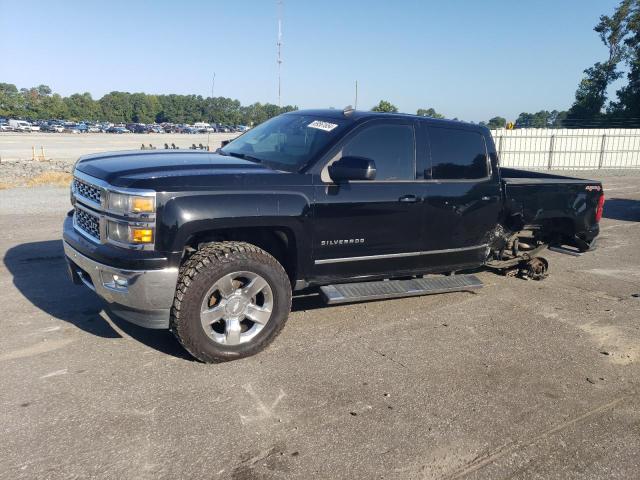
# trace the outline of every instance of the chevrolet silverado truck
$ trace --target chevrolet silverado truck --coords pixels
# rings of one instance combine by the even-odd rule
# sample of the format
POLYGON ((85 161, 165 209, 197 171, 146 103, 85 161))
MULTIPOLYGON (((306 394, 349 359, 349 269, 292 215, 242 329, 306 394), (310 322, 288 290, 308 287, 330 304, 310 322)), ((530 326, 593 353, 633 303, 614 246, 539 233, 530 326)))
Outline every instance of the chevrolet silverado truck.
POLYGON ((472 272, 485 267, 530 279, 543 279, 549 263, 539 255, 548 248, 577 255, 593 248, 605 200, 600 182, 501 168, 490 132, 483 126, 407 115, 343 110, 297 111, 280 115, 247 132, 215 151, 128 151, 81 156, 74 167, 71 194, 72 209, 64 223, 63 244, 72 280, 94 290, 117 316, 144 327, 170 329, 193 356, 206 363, 242 358, 262 350, 279 334, 289 314, 293 292, 316 290, 328 304, 467 290, 483 286, 472 272))

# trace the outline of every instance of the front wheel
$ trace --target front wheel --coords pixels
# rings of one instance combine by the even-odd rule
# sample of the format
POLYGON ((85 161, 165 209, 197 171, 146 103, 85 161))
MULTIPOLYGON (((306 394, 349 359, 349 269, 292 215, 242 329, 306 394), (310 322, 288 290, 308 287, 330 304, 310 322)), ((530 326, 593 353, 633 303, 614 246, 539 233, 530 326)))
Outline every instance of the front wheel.
POLYGON ((244 242, 220 242, 206 245, 188 259, 181 269, 171 314, 171 328, 182 345, 197 359, 208 363, 226 361, 250 356, 264 349, 279 334, 287 319, 291 305, 291 285, 285 270, 278 261, 262 249, 244 242))

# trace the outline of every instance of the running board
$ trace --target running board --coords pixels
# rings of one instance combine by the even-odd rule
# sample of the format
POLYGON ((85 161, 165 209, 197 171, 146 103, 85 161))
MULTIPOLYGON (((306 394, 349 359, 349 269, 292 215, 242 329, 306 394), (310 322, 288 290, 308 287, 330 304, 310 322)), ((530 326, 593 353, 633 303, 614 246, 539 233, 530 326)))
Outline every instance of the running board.
POLYGON ((484 284, 474 275, 453 275, 411 279, 405 280, 395 280, 349 283, 324 286, 320 288, 322 298, 328 304, 335 304, 357 302, 373 300, 434 294, 462 291, 481 288, 484 284))
POLYGON ((552 246, 547 248, 549 249, 549 250, 554 252, 568 255, 573 256, 582 256, 583 252, 578 251, 580 250, 570 248, 563 246, 552 246))

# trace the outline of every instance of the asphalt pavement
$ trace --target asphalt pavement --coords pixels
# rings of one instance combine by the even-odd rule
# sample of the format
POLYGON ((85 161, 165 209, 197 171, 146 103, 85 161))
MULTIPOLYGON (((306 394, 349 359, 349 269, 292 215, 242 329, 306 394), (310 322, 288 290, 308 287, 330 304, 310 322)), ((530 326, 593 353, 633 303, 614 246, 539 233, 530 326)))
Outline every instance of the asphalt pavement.
POLYGON ((62 220, 69 207, 68 191, 57 188, 19 188, 0 191, 0 325, 0 479, 136 478, 279 479, 555 478, 560 479, 638 478, 640 470, 640 213, 640 175, 596 176, 604 181, 607 200, 598 250, 577 258, 546 251, 552 274, 541 282, 502 277, 488 271, 478 273, 486 286, 478 291, 327 307, 315 296, 296 298, 286 328, 267 350, 251 358, 215 365, 197 363, 185 353, 169 332, 144 330, 110 315, 92 292, 67 280, 60 237, 62 220))

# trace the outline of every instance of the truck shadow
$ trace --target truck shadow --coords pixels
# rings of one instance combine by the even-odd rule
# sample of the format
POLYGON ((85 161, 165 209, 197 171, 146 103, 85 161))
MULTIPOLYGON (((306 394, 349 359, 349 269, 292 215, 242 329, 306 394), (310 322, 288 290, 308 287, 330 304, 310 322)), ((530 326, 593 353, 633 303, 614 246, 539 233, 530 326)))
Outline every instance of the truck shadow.
MULTIPOLYGON (((10 248, 5 255, 3 260, 6 267, 12 276, 13 284, 28 301, 52 317, 65 321, 90 334, 104 338, 118 338, 122 337, 111 324, 101 317, 100 313, 106 306, 102 300, 84 286, 74 285, 68 277, 62 244, 60 240, 24 243, 10 248)), ((108 316, 118 328, 127 335, 149 347, 166 354, 185 359, 193 360, 168 330, 151 330, 138 327, 123 320, 109 312, 108 316)))
POLYGON ((609 199, 606 199, 604 206, 603 217, 616 220, 640 222, 640 200, 617 198, 613 198, 609 199))

